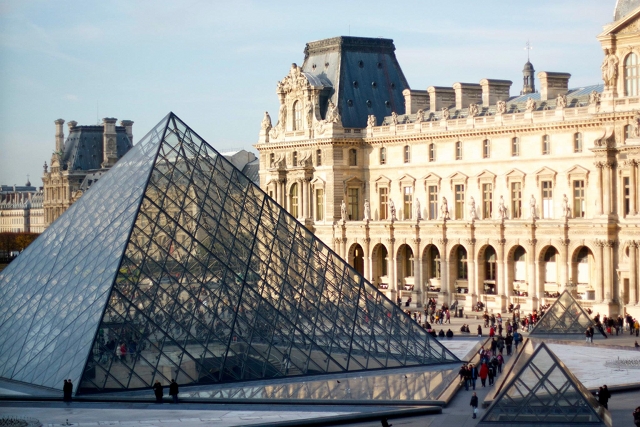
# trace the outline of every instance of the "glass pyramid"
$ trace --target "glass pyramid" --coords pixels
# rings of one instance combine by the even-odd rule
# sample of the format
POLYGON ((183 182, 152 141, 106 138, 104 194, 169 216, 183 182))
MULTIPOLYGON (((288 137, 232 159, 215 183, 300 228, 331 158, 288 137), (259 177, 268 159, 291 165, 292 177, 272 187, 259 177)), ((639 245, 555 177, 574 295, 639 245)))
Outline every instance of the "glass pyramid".
POLYGON ((249 180, 171 112, 160 123, 0 275, 0 377, 59 389, 64 378, 73 379, 78 391, 87 393, 151 387, 157 379, 166 385, 173 377, 182 385, 208 384, 455 362, 459 360, 249 180))
POLYGON ((589 315, 580 305, 569 292, 565 290, 549 308, 536 324, 530 335, 569 334, 579 334, 584 335, 588 326, 595 326, 589 315))
POLYGON ((499 426, 512 425, 525 426, 548 425, 565 425, 578 426, 582 425, 603 426, 612 426, 609 412, 597 402, 593 396, 543 342, 540 345, 521 368, 505 386, 487 410, 478 425, 487 426, 499 426))

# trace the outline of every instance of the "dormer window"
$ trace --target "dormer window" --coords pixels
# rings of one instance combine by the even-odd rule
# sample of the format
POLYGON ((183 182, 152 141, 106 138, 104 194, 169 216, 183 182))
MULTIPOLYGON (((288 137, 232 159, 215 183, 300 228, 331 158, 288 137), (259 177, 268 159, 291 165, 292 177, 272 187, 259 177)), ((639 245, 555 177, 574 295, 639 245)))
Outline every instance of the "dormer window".
POLYGON ((294 117, 294 121, 293 124, 294 126, 293 130, 300 130, 303 128, 302 123, 302 108, 301 103, 300 101, 296 101, 293 106, 294 117))
POLYGON ((638 81, 640 77, 639 67, 637 55, 634 53, 629 53, 626 57, 624 63, 625 96, 638 96, 638 81))

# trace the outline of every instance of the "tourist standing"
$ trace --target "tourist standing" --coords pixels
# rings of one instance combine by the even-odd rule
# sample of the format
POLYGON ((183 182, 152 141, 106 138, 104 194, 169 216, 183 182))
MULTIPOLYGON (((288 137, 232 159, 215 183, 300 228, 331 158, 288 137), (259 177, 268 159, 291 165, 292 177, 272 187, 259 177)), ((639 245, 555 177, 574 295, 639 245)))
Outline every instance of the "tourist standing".
POLYGON ((72 399, 72 389, 73 387, 70 379, 66 379, 64 380, 63 391, 63 401, 70 403, 72 399))
POLYGON ((477 378, 478 378, 478 371, 477 367, 472 364, 469 364, 469 368, 471 381, 472 389, 475 390, 477 378))
POLYGON ((169 394, 172 398, 174 404, 178 404, 178 399, 179 389, 178 385, 174 379, 172 379, 169 388, 169 394))
POLYGON ((154 393, 156 398, 156 403, 163 403, 163 387, 159 381, 156 381, 153 386, 154 393))
POLYGON ((471 417, 475 419, 477 416, 478 398, 476 394, 476 392, 474 392, 471 398, 470 405, 471 406, 473 411, 473 416, 471 417))

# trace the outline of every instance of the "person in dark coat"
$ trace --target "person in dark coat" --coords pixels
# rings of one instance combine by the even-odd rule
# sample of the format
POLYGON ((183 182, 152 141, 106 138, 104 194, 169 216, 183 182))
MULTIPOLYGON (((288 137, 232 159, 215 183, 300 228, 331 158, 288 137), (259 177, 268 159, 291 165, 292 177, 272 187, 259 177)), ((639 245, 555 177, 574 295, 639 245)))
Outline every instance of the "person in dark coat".
POLYGON ((477 330, 479 338, 480 337, 482 336, 482 329, 481 325, 478 325, 477 330))
POLYGON ((163 403, 163 387, 159 381, 156 381, 153 386, 154 393, 156 398, 156 403, 163 403))
POLYGON ((179 389, 178 385, 174 379, 172 379, 169 388, 169 394, 172 398, 173 399, 173 403, 177 404, 178 403, 178 399, 179 389))
POLYGON ((634 424, 636 427, 640 427, 640 406, 636 408, 632 414, 634 418, 634 424))
POLYGON ((471 417, 475 419, 477 416, 478 398, 476 394, 476 392, 474 392, 471 398, 470 405, 471 406, 473 411, 473 416, 471 417))
POLYGON ((63 401, 67 402, 71 402, 72 398, 72 386, 73 388, 71 381, 67 379, 64 380, 63 391, 63 401))
POLYGON ((470 380, 473 390, 475 390, 477 378, 478 378, 478 371, 477 367, 471 364, 469 364, 468 368, 470 375, 470 380))

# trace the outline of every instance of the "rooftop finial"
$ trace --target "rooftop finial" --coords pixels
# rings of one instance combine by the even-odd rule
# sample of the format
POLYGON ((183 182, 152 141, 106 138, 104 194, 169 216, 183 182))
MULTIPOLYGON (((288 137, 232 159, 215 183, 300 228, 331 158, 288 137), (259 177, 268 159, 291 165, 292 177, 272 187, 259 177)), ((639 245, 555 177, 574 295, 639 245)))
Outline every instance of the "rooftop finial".
POLYGON ((533 48, 528 40, 526 43, 524 50, 528 51, 527 52, 527 59, 529 63, 530 61, 530 50, 534 49, 533 48))

